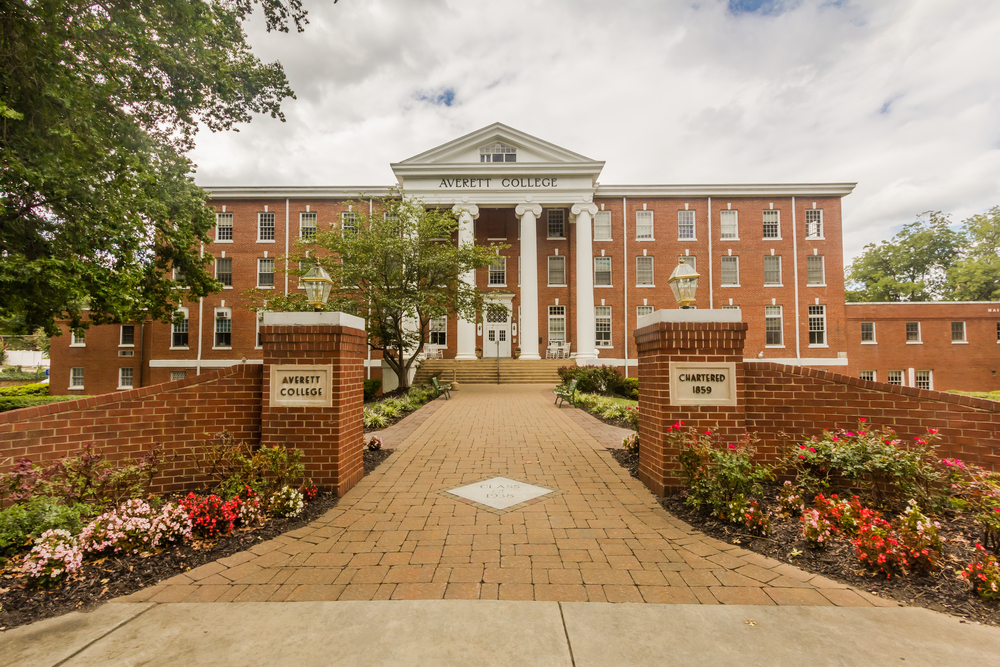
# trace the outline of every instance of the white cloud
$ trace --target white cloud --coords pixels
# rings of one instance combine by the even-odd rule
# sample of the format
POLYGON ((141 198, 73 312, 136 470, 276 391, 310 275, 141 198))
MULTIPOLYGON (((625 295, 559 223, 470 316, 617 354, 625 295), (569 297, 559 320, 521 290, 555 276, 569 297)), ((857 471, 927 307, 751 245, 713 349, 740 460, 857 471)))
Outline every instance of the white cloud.
MULTIPOLYGON (((261 117, 237 133, 202 134, 195 154, 200 184, 297 184, 388 185, 393 179, 388 165, 497 120, 606 163, 601 183, 703 183, 859 181, 858 189, 845 200, 845 251, 850 258, 867 242, 890 237, 897 228, 928 208, 952 213, 956 221, 1000 203, 1000 26, 1000 6, 993 0, 905 0, 764 2, 761 10, 733 14, 725 0, 678 1, 510 0, 505 2, 345 0, 336 4, 307 1, 311 23, 304 34, 268 34, 251 25, 251 41, 262 60, 281 60, 298 98, 285 103, 286 125, 261 117)), ((753 8, 763 3, 741 0, 732 5, 753 8)))

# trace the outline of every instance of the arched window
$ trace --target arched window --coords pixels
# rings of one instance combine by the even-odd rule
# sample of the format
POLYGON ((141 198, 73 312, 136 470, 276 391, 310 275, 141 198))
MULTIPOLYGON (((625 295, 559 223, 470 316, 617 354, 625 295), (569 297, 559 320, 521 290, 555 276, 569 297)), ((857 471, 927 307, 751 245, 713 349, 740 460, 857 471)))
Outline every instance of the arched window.
POLYGON ((481 162, 516 162, 516 148, 499 142, 479 149, 481 162))

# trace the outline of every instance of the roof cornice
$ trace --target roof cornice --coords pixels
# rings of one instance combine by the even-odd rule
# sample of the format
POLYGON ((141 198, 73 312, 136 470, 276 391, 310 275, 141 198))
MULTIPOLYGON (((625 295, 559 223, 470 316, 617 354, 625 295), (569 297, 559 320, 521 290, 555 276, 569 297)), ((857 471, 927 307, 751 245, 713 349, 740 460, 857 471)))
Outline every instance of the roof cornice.
POLYGON ((395 187, 379 186, 203 186, 213 199, 298 199, 317 198, 356 199, 374 197, 385 197, 391 194, 395 187))
POLYGON ((848 196, 858 183, 848 182, 839 183, 795 183, 773 184, 701 184, 667 185, 598 185, 595 196, 662 196, 666 197, 691 196, 707 197, 714 196, 848 196))

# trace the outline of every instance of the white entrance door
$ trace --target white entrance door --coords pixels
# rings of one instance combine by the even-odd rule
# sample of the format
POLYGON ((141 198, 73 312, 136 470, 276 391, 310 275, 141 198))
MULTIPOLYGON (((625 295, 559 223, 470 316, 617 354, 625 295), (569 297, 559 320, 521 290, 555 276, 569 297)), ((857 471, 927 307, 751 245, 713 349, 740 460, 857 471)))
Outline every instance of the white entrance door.
POLYGON ((511 358, 510 329, 510 311, 504 306, 500 304, 491 304, 486 306, 483 358, 489 358, 502 357, 500 358, 511 358))

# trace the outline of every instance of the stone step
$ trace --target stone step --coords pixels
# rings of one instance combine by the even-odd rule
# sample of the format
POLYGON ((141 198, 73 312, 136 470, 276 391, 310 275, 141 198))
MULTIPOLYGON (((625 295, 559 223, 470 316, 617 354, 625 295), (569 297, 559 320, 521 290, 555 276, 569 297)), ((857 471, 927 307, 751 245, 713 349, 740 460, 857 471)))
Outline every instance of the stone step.
POLYGON ((425 360, 418 370, 414 379, 415 384, 429 384, 432 376, 437 376, 441 382, 455 382, 471 384, 497 384, 498 365, 499 367, 500 384, 559 384, 558 368, 576 364, 572 360, 566 359, 532 361, 504 358, 499 360, 486 358, 487 359, 457 361, 452 359, 436 360, 425 360))

